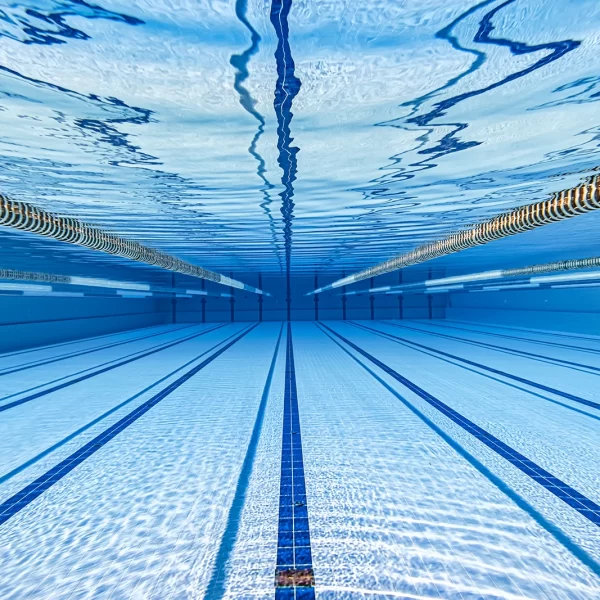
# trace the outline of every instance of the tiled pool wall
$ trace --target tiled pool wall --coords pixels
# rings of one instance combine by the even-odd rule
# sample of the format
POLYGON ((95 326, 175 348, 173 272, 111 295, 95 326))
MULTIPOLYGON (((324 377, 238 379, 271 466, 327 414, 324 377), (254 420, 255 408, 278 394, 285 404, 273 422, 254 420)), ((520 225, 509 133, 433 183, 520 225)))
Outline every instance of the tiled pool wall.
MULTIPOLYGON (((179 298, 174 302, 167 298, 93 298, 0 296, 0 352, 169 323, 201 323, 285 321, 287 317, 286 279, 265 276, 260 278, 265 289, 274 293, 271 298, 234 290, 231 298, 197 297, 189 299, 179 298)), ((482 293, 423 294, 407 295, 366 294, 344 297, 335 292, 314 296, 303 296, 314 282, 314 277, 293 277, 290 313, 291 321, 309 321, 318 320, 445 319, 595 334, 600 334, 600 287, 572 289, 517 290, 482 293)), ((408 269, 403 282, 417 281, 441 274, 408 269)), ((398 284, 398 277, 397 273, 377 279, 375 285, 398 284)), ((176 284, 200 287, 198 280, 174 278, 176 284)), ((210 284, 207 288, 223 291, 223 287, 210 284)), ((254 284, 252 276, 246 274, 244 280, 254 284)))

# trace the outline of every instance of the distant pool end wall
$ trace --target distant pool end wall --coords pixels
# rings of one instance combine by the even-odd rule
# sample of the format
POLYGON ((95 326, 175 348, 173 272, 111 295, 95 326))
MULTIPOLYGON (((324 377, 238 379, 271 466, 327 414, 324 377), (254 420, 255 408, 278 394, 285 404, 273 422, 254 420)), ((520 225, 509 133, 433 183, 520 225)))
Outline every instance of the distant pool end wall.
POLYGON ((49 297, 17 296, 0 296, 0 352, 9 352, 32 347, 45 345, 164 324, 172 322, 170 300, 139 298, 133 299, 113 298, 49 297))

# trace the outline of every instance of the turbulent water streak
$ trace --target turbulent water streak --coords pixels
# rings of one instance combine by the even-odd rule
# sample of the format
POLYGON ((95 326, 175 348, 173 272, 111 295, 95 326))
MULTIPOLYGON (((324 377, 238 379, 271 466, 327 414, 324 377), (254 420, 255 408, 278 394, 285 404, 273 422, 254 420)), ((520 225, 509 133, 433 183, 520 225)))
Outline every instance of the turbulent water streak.
POLYGON ((263 191, 263 201, 260 205, 268 219, 274 250, 281 269, 282 265, 279 252, 275 222, 270 209, 272 202, 269 191, 275 187, 267 178, 265 161, 257 149, 259 139, 263 135, 266 122, 264 117, 256 108, 257 102, 243 84, 249 77, 249 71, 248 67, 251 57, 258 53, 261 37, 249 21, 247 17, 247 0, 237 0, 235 8, 236 16, 249 32, 251 37, 251 44, 243 53, 231 55, 230 63, 236 70, 234 82, 234 88, 239 95, 239 101, 241 106, 258 121, 259 125, 249 147, 248 151, 258 163, 257 174, 264 183, 263 191))
POLYGON ((292 108, 293 101, 301 88, 301 81, 295 75, 295 66, 289 43, 289 30, 288 17, 292 4, 292 0, 272 0, 270 18, 278 38, 278 44, 275 54, 278 76, 275 92, 274 106, 278 122, 277 128, 279 157, 278 162, 283 172, 282 179, 284 190, 280 194, 282 201, 281 211, 284 223, 284 238, 286 266, 288 321, 290 317, 291 285, 290 272, 293 240, 292 235, 292 223, 294 216, 294 189, 293 185, 297 175, 297 155, 299 148, 291 145, 292 140, 290 126, 293 117, 292 108))

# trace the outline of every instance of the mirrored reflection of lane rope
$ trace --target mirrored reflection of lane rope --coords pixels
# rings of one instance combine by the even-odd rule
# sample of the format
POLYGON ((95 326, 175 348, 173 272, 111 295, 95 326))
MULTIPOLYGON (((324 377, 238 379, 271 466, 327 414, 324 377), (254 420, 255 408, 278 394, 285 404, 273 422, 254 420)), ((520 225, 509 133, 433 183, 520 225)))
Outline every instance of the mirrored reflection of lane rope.
POLYGON ((600 208, 600 176, 597 175, 589 178, 579 186, 555 193, 550 199, 521 207, 494 217, 460 232, 451 235, 441 240, 422 245, 414 250, 400 255, 374 266, 341 279, 309 293, 313 294, 354 283, 409 266, 493 241, 596 210, 600 208))
POLYGON ((263 294, 261 290, 220 274, 192 264, 134 241, 122 238, 89 225, 77 219, 54 214, 24 202, 15 201, 0 193, 0 225, 34 233, 64 242, 82 246, 183 274, 211 281, 216 283, 259 294, 263 294))

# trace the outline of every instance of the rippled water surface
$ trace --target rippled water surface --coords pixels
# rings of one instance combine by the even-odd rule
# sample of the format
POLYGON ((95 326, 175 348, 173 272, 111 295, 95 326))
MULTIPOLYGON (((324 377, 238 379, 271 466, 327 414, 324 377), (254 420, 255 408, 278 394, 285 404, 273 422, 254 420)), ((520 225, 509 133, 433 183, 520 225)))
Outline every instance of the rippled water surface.
MULTIPOLYGON (((397 2, 287 1, 275 18, 269 2, 257 0, 205 2, 33 0, 0 5, 0 185, 3 192, 51 210, 65 211, 216 270, 284 272, 288 261, 293 273, 351 269, 367 266, 502 210, 546 198, 549 193, 576 184, 598 166, 599 35, 600 6, 596 0, 416 1, 397 2)), ((558 226, 562 235, 529 234, 500 247, 504 252, 480 249, 471 253, 468 262, 510 262, 516 251, 541 262, 593 243, 598 216, 558 226)), ((4 244, 14 263, 40 255, 39 241, 6 235, 4 244)), ((62 259, 81 260, 80 250, 55 247, 62 259)))

